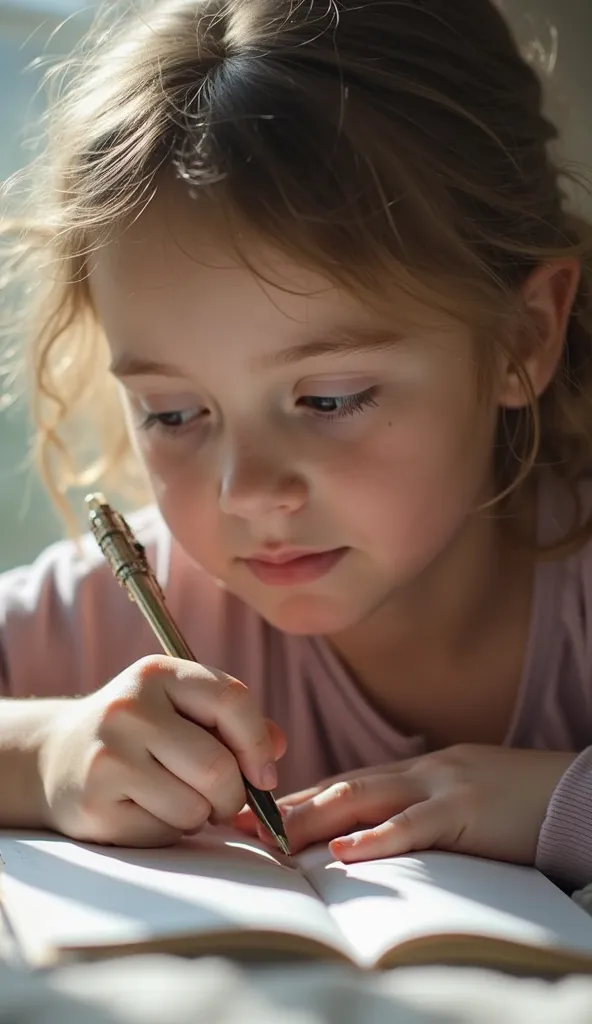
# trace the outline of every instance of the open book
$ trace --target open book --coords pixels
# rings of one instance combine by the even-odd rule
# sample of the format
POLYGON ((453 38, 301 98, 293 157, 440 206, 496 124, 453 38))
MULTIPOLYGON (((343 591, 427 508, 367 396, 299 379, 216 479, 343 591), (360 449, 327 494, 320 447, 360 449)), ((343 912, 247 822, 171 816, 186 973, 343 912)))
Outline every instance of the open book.
POLYGON ((251 958, 302 957, 346 962, 367 969, 426 963, 470 964, 541 973, 592 972, 592 918, 536 870, 436 851, 346 866, 331 860, 326 847, 316 847, 292 859, 273 854, 260 843, 228 830, 210 829, 172 849, 134 850, 83 845, 49 834, 0 832, 1 867, 0 896, 5 925, 23 959, 31 965, 46 965, 69 956, 88 958, 157 950, 189 955, 209 954, 251 958))

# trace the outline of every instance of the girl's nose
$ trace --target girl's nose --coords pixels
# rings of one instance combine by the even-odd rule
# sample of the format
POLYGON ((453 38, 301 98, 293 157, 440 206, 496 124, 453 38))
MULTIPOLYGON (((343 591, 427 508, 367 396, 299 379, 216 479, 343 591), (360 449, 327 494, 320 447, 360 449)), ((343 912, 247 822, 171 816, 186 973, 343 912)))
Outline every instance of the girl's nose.
POLYGON ((297 512, 305 503, 307 496, 307 488, 303 479, 279 461, 251 451, 247 453, 243 452, 239 454, 235 452, 226 465, 222 474, 219 503, 221 509, 225 514, 237 516, 250 520, 260 518, 273 512, 279 512, 287 515, 297 512))

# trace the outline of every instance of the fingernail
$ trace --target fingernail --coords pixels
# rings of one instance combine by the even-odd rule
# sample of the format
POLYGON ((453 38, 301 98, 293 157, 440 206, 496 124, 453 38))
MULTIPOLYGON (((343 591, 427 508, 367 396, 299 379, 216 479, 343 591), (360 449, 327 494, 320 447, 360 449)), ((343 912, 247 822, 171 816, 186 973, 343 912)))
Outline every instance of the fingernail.
POLYGON ((337 838, 332 842, 335 844, 344 847, 352 847, 356 845, 357 839, 355 836, 351 835, 337 838))
POLYGON ((262 783, 265 789, 272 789, 276 787, 278 783, 277 769, 274 763, 270 761, 264 768, 261 775, 262 783))

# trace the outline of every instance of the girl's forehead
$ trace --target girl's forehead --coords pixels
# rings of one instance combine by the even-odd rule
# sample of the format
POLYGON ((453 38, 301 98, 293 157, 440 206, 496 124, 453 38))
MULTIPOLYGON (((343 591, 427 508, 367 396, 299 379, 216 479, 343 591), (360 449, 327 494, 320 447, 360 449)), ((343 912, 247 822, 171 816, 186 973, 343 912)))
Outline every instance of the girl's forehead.
POLYGON ((318 272, 292 259, 267 243, 253 231, 244 231, 237 241, 245 258, 239 256, 236 246, 205 206, 192 207, 189 202, 184 212, 170 207, 157 196, 140 216, 118 233, 94 254, 90 269, 93 280, 112 280, 114 285, 133 286, 134 290, 147 291, 168 287, 180 289, 206 280, 210 287, 216 278, 227 279, 236 287, 239 278, 261 284, 268 282, 270 287, 305 295, 325 293, 335 288, 334 284, 318 272))
POLYGON ((311 327, 318 328, 350 325, 363 331, 378 325, 400 331, 443 329, 449 319, 393 286, 388 302, 379 301, 373 306, 331 280, 320 271, 290 256, 252 230, 243 227, 239 238, 231 238, 219 215, 208 203, 194 200, 180 184, 159 188, 150 204, 94 253, 89 265, 89 281, 95 307, 105 325, 138 321, 156 327, 160 316, 182 322, 184 318, 214 327, 226 323, 251 321, 289 332, 311 327))

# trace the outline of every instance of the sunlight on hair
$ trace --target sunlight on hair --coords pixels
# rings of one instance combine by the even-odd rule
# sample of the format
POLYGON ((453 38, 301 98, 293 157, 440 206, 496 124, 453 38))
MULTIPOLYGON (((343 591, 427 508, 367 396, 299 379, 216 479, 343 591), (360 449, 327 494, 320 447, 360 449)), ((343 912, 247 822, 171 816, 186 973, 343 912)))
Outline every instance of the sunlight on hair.
MULTIPOLYGON (((543 112, 541 82, 519 52, 503 17, 488 0, 417 0, 403 4, 288 2, 284 0, 133 0, 105 4, 77 53, 45 74, 50 98, 43 149, 30 168, 5 185, 4 255, 8 271, 3 285, 18 286, 19 304, 2 328, 7 339, 25 335, 28 344, 23 361, 32 390, 38 464, 51 494, 66 515, 70 488, 100 486, 141 502, 148 490, 130 445, 116 387, 107 370, 105 339, 93 311, 87 277, 89 255, 138 216, 154 196, 163 175, 174 174, 199 202, 213 203, 223 213, 241 258, 240 236, 244 227, 369 303, 386 303, 394 285, 470 324, 485 373, 521 315, 518 290, 536 264, 571 255, 582 260, 583 273, 560 368, 538 403, 523 373, 527 407, 500 418, 498 468, 500 500, 548 463, 572 486, 592 463, 592 368, 589 357, 592 328, 592 231, 567 209, 566 192, 586 195, 584 178, 555 165, 548 148, 558 134, 543 112)), ((532 64, 541 63, 535 46, 528 55, 532 64)), ((546 67, 548 73, 556 57, 556 40, 546 67)))

